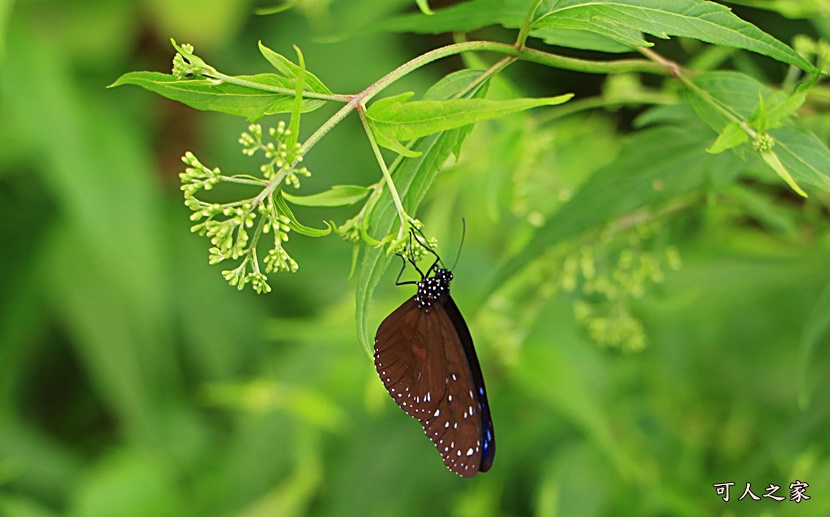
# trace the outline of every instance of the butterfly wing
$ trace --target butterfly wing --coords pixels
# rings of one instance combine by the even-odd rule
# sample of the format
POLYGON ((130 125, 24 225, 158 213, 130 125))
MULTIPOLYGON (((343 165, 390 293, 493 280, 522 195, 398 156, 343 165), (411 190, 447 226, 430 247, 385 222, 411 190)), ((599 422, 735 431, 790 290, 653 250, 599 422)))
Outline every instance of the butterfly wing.
POLYGON ((465 324, 460 332, 444 305, 434 306, 435 317, 439 322, 441 346, 446 366, 445 393, 431 417, 420 420, 426 434, 431 439, 441 455, 445 464, 449 470, 463 477, 471 477, 481 470, 485 442, 483 430, 484 423, 482 409, 474 382, 475 377, 469 363, 463 341, 467 338, 472 346, 471 338, 465 324))
POLYGON ((490 469, 495 455, 495 440, 493 424, 482 373, 473 344, 472 338, 465 321, 452 297, 448 296, 444 306, 448 316, 451 321, 463 348, 467 364, 471 373, 473 389, 480 411, 482 452, 479 470, 484 473, 490 469))
POLYGON ((395 402, 409 415, 419 420, 427 436, 433 441, 448 469, 462 477, 473 477, 477 472, 490 470, 495 452, 494 433, 482 375, 469 330, 454 301, 448 294, 442 301, 427 308, 420 307, 413 297, 405 302, 382 322, 376 335, 374 346, 374 363, 383 383, 395 402))
POLYGON ((384 320, 377 331, 374 346, 374 360, 376 369, 387 390, 395 401, 406 413, 415 418, 422 419, 433 415, 443 397, 446 386, 446 366, 442 354, 433 351, 442 349, 441 345, 433 342, 435 336, 441 335, 441 327, 447 324, 438 315, 439 311, 433 309, 427 310, 419 308, 414 298, 410 298, 384 320))

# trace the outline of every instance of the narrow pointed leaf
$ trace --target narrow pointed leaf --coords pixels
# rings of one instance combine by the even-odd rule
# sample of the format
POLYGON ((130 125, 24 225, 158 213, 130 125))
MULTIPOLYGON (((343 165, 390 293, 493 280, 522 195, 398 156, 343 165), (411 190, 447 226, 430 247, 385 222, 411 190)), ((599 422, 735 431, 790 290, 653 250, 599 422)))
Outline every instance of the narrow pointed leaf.
POLYGON ((633 38, 622 30, 638 31, 665 39, 672 36, 693 38, 710 43, 752 51, 795 66, 809 72, 815 72, 815 67, 788 46, 751 24, 734 15, 730 9, 717 3, 700 0, 666 0, 658 2, 651 0, 561 0, 545 12, 540 13, 534 24, 534 28, 562 28, 592 31, 629 44, 633 42, 633 38))
POLYGON ((706 151, 710 153, 716 154, 735 147, 747 142, 749 138, 748 134, 743 130, 739 122, 733 122, 725 127, 718 137, 714 144, 706 151))
POLYGON ((296 80, 294 98, 289 125, 289 134, 285 142, 289 149, 293 149, 299 138, 300 122, 302 110, 302 102, 303 104, 302 92, 306 83, 306 72, 304 58, 299 48, 294 45, 294 48, 298 55, 299 68, 298 68, 295 79, 296 80))
POLYGON ((280 213, 288 217, 290 222, 288 224, 291 229, 303 235, 313 237, 319 237, 327 235, 331 232, 332 228, 328 223, 324 221, 327 227, 326 229, 318 229, 306 226, 300 223, 287 204, 281 191, 275 194, 275 201, 279 209, 280 213))
POLYGON ((803 197, 807 198, 809 196, 797 184, 787 169, 781 162, 775 152, 761 152, 762 158, 776 173, 782 179, 797 193, 803 197))
POLYGON ((427 15, 431 15, 435 13, 431 10, 428 4, 427 0, 416 0, 416 2, 421 12, 427 15))
POLYGON ((538 38, 542 40, 549 45, 586 50, 592 50, 610 53, 622 53, 631 52, 631 46, 622 43, 615 39, 590 31, 572 29, 558 28, 556 29, 536 29, 531 32, 530 36, 538 38))
MULTIPOLYGON (((131 72, 121 76, 112 86, 131 84, 139 86, 173 100, 181 102, 193 108, 206 111, 214 111, 247 118, 254 121, 264 116, 279 113, 290 113, 293 108, 295 80, 274 74, 260 74, 252 76, 239 76, 238 78, 254 83, 251 87, 219 82, 207 79, 177 79, 172 75, 153 72, 131 72), (291 94, 268 91, 270 86, 291 90, 291 94)), ((323 105, 324 101, 313 99, 303 99, 302 112, 312 111, 323 105)))
MULTIPOLYGON (((273 66, 285 77, 292 77, 296 80, 300 72, 300 67, 281 55, 268 48, 261 42, 259 42, 259 49, 263 56, 273 66)), ((314 75, 305 69, 305 84, 304 89, 311 92, 329 94, 333 93, 314 75)))
POLYGON ((792 126, 786 126, 769 131, 775 141, 775 152, 780 161, 798 182, 812 185, 830 193, 830 152, 825 143, 813 133, 806 129, 792 126))
POLYGON ((368 108, 366 114, 375 135, 383 135, 384 141, 391 139, 402 141, 418 138, 438 132, 456 128, 536 107, 561 104, 571 99, 572 93, 555 97, 535 99, 518 99, 506 101, 497 101, 482 99, 458 99, 443 101, 434 101, 428 100, 409 102, 399 102, 399 97, 392 99, 384 99, 368 108))
POLYGON ((762 116, 760 102, 752 114, 749 121, 750 125, 763 131, 768 129, 780 127, 783 120, 792 115, 803 105, 806 100, 806 92, 802 91, 798 91, 788 95, 783 92, 775 92, 767 98, 763 99, 763 109, 764 127, 762 128, 757 125, 762 116))
POLYGON ((306 196, 294 196, 282 191, 282 194, 285 200, 295 205, 306 206, 327 207, 352 205, 363 199, 370 193, 372 189, 366 187, 350 185, 336 185, 327 191, 312 195, 306 196))

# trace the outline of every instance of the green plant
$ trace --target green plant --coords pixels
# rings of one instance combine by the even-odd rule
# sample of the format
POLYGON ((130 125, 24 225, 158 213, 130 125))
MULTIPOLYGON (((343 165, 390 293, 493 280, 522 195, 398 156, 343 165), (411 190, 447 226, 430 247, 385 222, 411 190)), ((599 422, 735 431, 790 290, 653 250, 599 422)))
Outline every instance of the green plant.
POLYGON ((603 229, 623 217, 638 213, 674 213, 697 202, 696 194, 711 195, 733 184, 744 171, 757 170, 758 159, 796 193, 806 199, 808 189, 830 192, 830 151, 796 115, 822 88, 819 78, 823 54, 803 41, 801 54, 715 2, 678 0, 658 3, 644 0, 532 0, 472 0, 432 13, 425 2, 417 2, 423 12, 382 21, 383 29, 424 33, 467 32, 495 24, 519 31, 513 44, 474 40, 459 42, 427 52, 398 67, 355 95, 333 94, 306 66, 300 50, 296 64, 260 43, 260 52, 278 73, 230 76, 205 63, 189 45, 177 45, 172 75, 148 72, 125 73, 114 85, 135 84, 198 109, 224 112, 254 121, 270 115, 290 113, 290 122, 268 130, 272 141, 265 141, 260 125, 251 125, 240 141, 246 154, 263 153, 265 160, 258 175, 227 175, 203 165, 190 153, 184 157, 188 170, 181 175, 186 205, 193 210, 194 230, 211 238, 210 262, 241 261, 222 275, 240 289, 249 282, 258 293, 270 290, 265 273, 297 270, 297 265, 284 248, 290 231, 317 237, 334 231, 355 247, 353 270, 362 249, 363 258, 358 271, 357 326, 365 346, 371 345, 366 306, 393 253, 401 249, 427 190, 451 154, 457 156, 474 123, 538 107, 548 122, 582 111, 625 105, 655 105, 638 119, 636 132, 627 139, 619 156, 581 184, 553 214, 535 213, 535 235, 497 270, 488 293, 566 240, 603 229), (332 128, 355 111, 377 159, 381 180, 370 186, 338 185, 325 192, 304 197, 288 194, 310 172, 299 166, 302 159, 332 128), (547 67, 608 76, 606 89, 600 97, 571 100, 571 94, 535 99, 524 98, 486 99, 488 86, 518 60, 547 67), (400 78, 436 60, 463 53, 471 67, 445 76, 414 102, 410 93, 370 101, 400 78), (782 83, 776 89, 743 72, 717 69, 740 50, 761 54, 790 67, 782 83), (319 229, 303 225, 294 215, 289 204, 318 207, 344 206, 363 203, 353 218, 319 229), (683 64, 665 57, 644 35, 660 38, 681 37, 706 42, 694 58, 683 64), (247 185, 255 190, 253 197, 224 203, 206 202, 197 195, 225 181, 247 185), (301 115, 335 102, 344 105, 303 142, 299 140, 301 115), (554 52, 557 46, 608 54, 609 60, 578 59, 554 52), (665 78, 661 91, 645 87, 635 74, 649 74, 665 78), (500 59, 488 65, 477 56, 482 53, 501 55, 500 59), (625 52, 639 52, 639 59, 615 58, 625 52), (398 154, 389 164, 381 146, 398 154), (259 242, 269 232, 274 238, 267 246, 259 242), (268 248, 260 268, 258 252, 268 248), (528 47, 530 39, 545 50, 528 47))

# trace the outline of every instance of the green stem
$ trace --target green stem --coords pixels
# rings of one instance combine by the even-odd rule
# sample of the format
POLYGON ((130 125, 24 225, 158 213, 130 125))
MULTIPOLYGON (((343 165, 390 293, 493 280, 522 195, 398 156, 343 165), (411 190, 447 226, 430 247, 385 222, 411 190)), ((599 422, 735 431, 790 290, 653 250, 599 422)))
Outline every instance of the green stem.
POLYGON ((672 69, 662 64, 636 59, 632 59, 609 61, 591 61, 565 57, 529 48, 519 49, 511 45, 495 43, 499 48, 488 49, 494 51, 501 51, 506 54, 518 57, 518 59, 548 66, 587 73, 605 74, 614 73, 635 73, 639 72, 660 75, 671 75, 672 69))
POLYGON ((651 49, 644 47, 638 47, 637 50, 651 61, 669 71, 669 74, 673 76, 680 76, 682 69, 678 64, 665 58, 651 49))
POLYGON ((535 3, 528 12, 523 22, 516 42, 516 46, 521 49, 525 49, 525 44, 533 24, 533 18, 542 0, 536 0, 535 3))
POLYGON ((462 98, 471 92, 479 88, 480 86, 491 78, 499 73, 517 60, 517 58, 508 56, 503 58, 494 64, 473 81, 463 90, 454 96, 454 98, 462 98))
POLYGON ((648 48, 638 48, 639 52, 651 60, 656 64, 663 66, 671 70, 671 75, 675 77, 683 83, 683 85, 719 112, 728 119, 734 122, 738 122, 743 130, 752 138, 756 138, 756 132, 737 114, 711 96, 710 94, 698 86, 689 78, 689 74, 679 65, 667 59, 648 48))
MULTIPOLYGON (((202 75, 213 79, 220 80, 225 83, 237 85, 257 90, 288 95, 293 97, 296 93, 296 89, 278 87, 235 77, 224 74, 217 71, 211 71, 210 75, 203 73, 202 75)), ((307 98, 342 102, 346 102, 350 99, 350 95, 326 94, 307 91, 303 91, 302 96, 307 98)))
MULTIPOLYGON (((247 203, 251 203, 253 199, 247 199, 239 201, 219 204, 223 209, 228 208, 234 208, 243 206, 247 203)), ((213 206, 213 203, 202 202, 206 206, 213 206)))
POLYGON ((239 184, 255 186, 261 187, 268 184, 264 180, 252 179, 245 178, 232 176, 219 176, 220 179, 225 182, 239 184))
POLYGON ((372 133, 371 128, 365 115, 365 111, 362 107, 358 107, 358 112, 361 121, 363 125, 372 148, 382 172, 388 188, 392 197, 401 222, 401 228, 399 231, 399 239, 405 230, 408 216, 405 211, 388 169, 383 158, 379 148, 372 133))

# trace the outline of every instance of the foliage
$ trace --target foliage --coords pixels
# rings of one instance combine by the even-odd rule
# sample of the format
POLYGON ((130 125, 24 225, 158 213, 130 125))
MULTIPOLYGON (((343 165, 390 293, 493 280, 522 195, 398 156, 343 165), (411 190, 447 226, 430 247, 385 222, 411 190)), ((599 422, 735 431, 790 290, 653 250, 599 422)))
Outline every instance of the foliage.
POLYGON ((149 5, 25 3, 4 19, 0 169, 4 282, 0 300, 0 515, 590 515, 827 514, 830 456, 826 443, 830 296, 830 157, 825 78, 827 12, 816 2, 716 2, 697 0, 468 0, 446 7, 430 1, 290 0, 258 11, 275 15, 249 18, 246 5, 209 2, 195 11, 177 2, 149 5), (468 226, 453 292, 471 327, 491 395, 499 452, 491 471, 466 483, 445 472, 431 445, 390 405, 353 333, 367 349, 380 319, 409 294, 391 288, 389 267, 413 226, 439 241, 444 260, 455 256, 464 216, 468 226), (172 200, 170 147, 185 163, 177 169, 193 232, 207 238, 209 263, 233 264, 221 272, 229 284, 270 295, 229 292, 203 260, 205 245, 185 234, 181 204, 172 200), (759 496, 773 482, 785 496, 796 479, 810 483, 808 502, 737 501, 748 481, 759 496), (124 71, 152 68, 165 43, 139 31, 146 27, 197 46, 174 43, 173 73, 124 71), (713 483, 735 482, 728 504, 716 494, 713 483), (121 73, 114 85, 136 85, 159 95, 140 95, 131 88, 100 88, 121 73), (411 47, 431 49, 415 56, 402 51, 401 32, 411 47))

